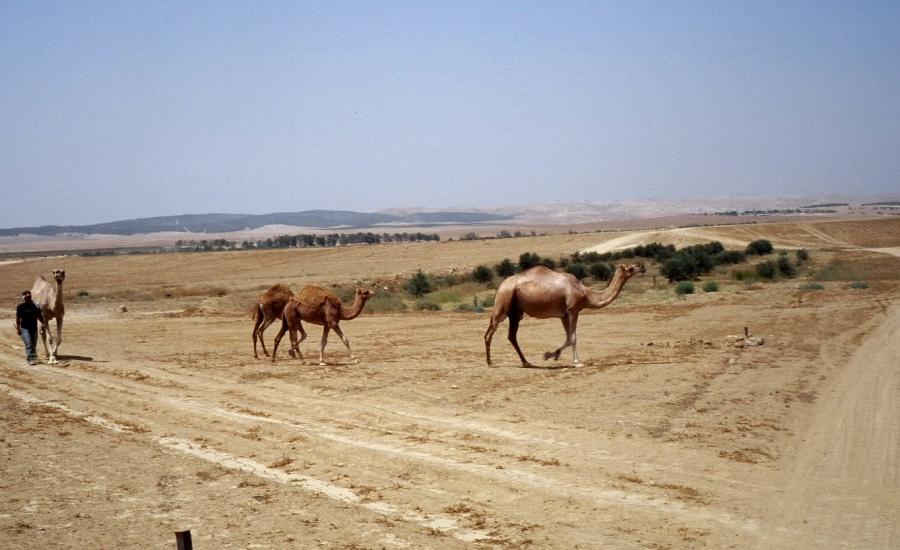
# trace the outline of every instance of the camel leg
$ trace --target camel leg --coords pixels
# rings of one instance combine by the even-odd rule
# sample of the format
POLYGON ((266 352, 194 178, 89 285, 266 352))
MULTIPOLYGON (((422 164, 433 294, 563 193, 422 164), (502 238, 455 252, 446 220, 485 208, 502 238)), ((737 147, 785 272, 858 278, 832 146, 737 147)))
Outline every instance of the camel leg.
POLYGON ((296 338, 296 334, 293 332, 291 333, 292 337, 292 348, 293 348, 290 352, 292 357, 296 357, 302 360, 302 353, 300 352, 299 345, 306 339, 308 335, 304 329, 302 323, 298 325, 298 329, 300 333, 299 342, 296 338))
POLYGON ((263 351, 264 355, 268 357, 269 354, 265 345, 263 337, 264 331, 276 320, 273 318, 266 318, 258 330, 258 335, 259 341, 263 351))
POLYGON ((497 329, 506 317, 504 312, 492 314, 488 327, 484 335, 486 354, 486 361, 488 366, 492 365, 490 349, 491 347, 492 338, 497 329))
POLYGON ((58 349, 62 342, 62 337, 63 317, 56 317, 56 337, 55 342, 51 341, 52 349, 51 363, 56 363, 57 359, 58 349))
POLYGON ((511 313, 509 316, 509 327, 508 338, 521 360, 523 367, 533 367, 533 365, 528 362, 521 350, 517 341, 517 333, 520 321, 522 317, 519 315, 511 313))
POLYGON ((258 331, 264 319, 264 316, 259 305, 256 313, 254 325, 252 333, 253 349, 253 355, 255 359, 258 359, 257 347, 258 331))
POLYGON ((320 365, 326 365, 324 358, 324 350, 327 343, 328 334, 331 329, 327 325, 323 327, 323 333, 321 341, 320 354, 320 365))
POLYGON ((349 338, 344 335, 338 325, 336 325, 332 328, 335 332, 341 339, 348 351, 352 363, 358 363, 359 361, 353 354, 351 349, 350 342, 349 338))
POLYGON ((573 332, 571 328, 570 317, 567 315, 561 318, 561 320, 566 336, 565 342, 558 348, 554 351, 546 352, 544 355, 544 361, 553 358, 554 361, 559 359, 562 351, 567 347, 573 344, 573 332))
POLYGON ((570 341, 573 352, 574 366, 581 366, 582 364, 579 358, 577 351, 577 327, 578 315, 576 314, 571 316, 570 324, 571 330, 570 335, 570 341))
MULTIPOLYGON (((288 323, 284 320, 282 320, 282 324, 278 334, 276 336, 274 342, 273 351, 271 356, 271 360, 273 363, 276 362, 276 353, 281 340, 283 337, 284 333, 288 331, 288 323)), ((292 330, 291 332, 291 339, 295 338, 292 330)))
POLYGON ((52 358, 48 345, 47 340, 47 334, 49 331, 49 327, 47 321, 42 321, 40 327, 40 334, 44 349, 46 354, 48 358, 52 358))

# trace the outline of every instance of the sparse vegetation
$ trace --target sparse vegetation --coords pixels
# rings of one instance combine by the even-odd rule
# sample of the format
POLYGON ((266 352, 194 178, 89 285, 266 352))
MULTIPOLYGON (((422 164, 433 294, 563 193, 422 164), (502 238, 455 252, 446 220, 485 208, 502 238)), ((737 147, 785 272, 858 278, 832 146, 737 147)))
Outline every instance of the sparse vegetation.
POLYGON ((704 284, 702 288, 704 292, 716 292, 720 289, 717 283, 713 281, 709 281, 704 284))
POLYGON ((869 287, 868 283, 861 281, 855 281, 851 283, 850 283, 849 287, 852 289, 865 289, 869 288, 869 287))
POLYGON ((819 283, 810 282, 812 283, 807 283, 801 286, 800 289, 806 291, 817 291, 824 290, 825 287, 819 283))
POLYGON ((86 298, 90 297, 90 295, 88 291, 86 290, 79 290, 77 294, 78 297, 81 298, 86 298))
POLYGON ((428 311, 440 311, 442 306, 428 299, 422 299, 417 301, 415 305, 415 310, 428 311))

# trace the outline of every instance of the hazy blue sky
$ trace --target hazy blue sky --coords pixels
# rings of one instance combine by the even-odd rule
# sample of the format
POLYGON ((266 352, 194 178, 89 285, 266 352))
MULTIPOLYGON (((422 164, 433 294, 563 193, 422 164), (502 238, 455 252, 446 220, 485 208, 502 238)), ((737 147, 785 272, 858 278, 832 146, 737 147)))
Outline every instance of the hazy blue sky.
POLYGON ((177 213, 290 211, 322 208, 368 210, 394 206, 475 207, 542 201, 735 195, 900 192, 900 2, 521 2, 132 2, 42 2, 0 0, 0 227, 61 223, 76 224, 177 213))

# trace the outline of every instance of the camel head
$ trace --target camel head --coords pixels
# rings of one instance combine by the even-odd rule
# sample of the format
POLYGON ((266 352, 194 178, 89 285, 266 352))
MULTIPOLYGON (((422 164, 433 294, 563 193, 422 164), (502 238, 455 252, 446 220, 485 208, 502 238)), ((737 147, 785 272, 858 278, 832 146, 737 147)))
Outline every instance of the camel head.
POLYGON ((376 294, 376 292, 372 290, 361 288, 356 288, 356 295, 364 302, 366 301, 376 294))
POLYGON ((626 279, 629 279, 639 273, 643 274, 647 271, 643 263, 638 263, 629 265, 619 264, 616 268, 621 269, 626 279))
POLYGON ((56 269, 52 271, 54 279, 57 283, 61 283, 64 281, 65 277, 65 270, 61 268, 60 269, 56 269))

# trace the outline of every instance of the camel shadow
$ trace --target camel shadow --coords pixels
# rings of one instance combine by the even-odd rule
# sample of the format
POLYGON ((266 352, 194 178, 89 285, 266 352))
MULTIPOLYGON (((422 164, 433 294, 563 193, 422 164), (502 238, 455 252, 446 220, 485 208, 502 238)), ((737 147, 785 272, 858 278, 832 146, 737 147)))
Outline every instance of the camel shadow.
POLYGON ((519 368, 533 369, 538 370, 560 370, 569 369, 584 368, 575 365, 555 364, 550 364, 546 365, 520 365, 519 368))
POLYGON ((72 355, 56 355, 57 360, 87 361, 92 362, 109 362, 107 361, 100 361, 96 360, 92 357, 88 356, 72 355))

